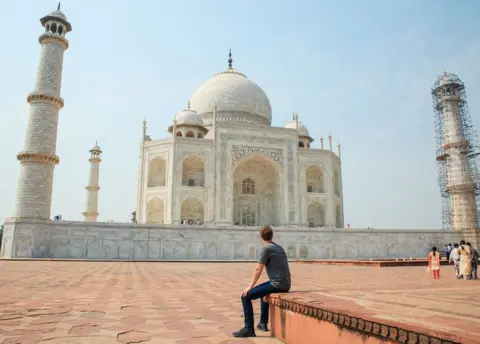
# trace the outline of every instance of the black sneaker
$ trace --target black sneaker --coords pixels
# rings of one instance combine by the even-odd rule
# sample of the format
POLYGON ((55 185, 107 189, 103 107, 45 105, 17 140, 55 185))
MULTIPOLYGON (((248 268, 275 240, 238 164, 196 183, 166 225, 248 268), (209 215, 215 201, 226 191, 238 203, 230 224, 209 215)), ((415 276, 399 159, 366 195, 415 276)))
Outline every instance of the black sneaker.
POLYGON ((265 332, 269 332, 269 331, 268 327, 266 323, 259 323, 256 328, 258 330, 265 332))
POLYGON ((233 332, 232 335, 237 338, 243 338, 252 337, 256 337, 255 331, 252 329, 242 328, 242 329, 236 332, 233 332))

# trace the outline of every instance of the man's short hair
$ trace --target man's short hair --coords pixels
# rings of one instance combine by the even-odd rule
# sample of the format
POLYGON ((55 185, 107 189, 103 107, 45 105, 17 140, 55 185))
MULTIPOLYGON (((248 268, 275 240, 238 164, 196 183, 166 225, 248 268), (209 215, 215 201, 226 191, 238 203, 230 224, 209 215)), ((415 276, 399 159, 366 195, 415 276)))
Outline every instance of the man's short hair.
POLYGON ((272 240, 273 236, 273 230, 267 225, 266 225, 262 227, 260 231, 261 238, 265 241, 269 241, 272 240))

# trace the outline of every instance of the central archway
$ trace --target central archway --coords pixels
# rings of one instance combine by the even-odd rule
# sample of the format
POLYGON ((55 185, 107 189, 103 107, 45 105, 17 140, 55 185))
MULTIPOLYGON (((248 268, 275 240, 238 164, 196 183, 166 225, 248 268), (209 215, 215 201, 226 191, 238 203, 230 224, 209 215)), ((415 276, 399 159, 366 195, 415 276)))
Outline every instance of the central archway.
POLYGON ((308 206, 307 211, 307 216, 310 228, 311 227, 324 227, 325 225, 325 209, 323 205, 318 202, 315 201, 308 206))
POLYGON ((233 178, 233 222, 240 225, 251 226, 256 226, 266 224, 278 225, 282 220, 280 205, 280 200, 282 196, 281 170, 276 164, 265 157, 257 155, 253 155, 242 159, 234 169, 233 178))
POLYGON ((199 224, 204 224, 204 205, 201 201, 196 198, 188 198, 182 203, 181 208, 181 219, 187 220, 187 223, 191 223, 196 224, 198 220, 199 224))

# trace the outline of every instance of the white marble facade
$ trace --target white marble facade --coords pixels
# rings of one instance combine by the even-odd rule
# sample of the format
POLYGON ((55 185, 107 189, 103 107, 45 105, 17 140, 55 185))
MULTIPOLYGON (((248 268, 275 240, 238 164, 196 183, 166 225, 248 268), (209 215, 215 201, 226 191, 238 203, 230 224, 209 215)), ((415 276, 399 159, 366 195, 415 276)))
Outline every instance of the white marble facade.
POLYGON ((298 121, 298 114, 283 127, 271 127, 272 111, 268 98, 261 88, 233 68, 230 58, 228 68, 223 72, 218 73, 209 80, 192 96, 187 108, 176 115, 168 130, 171 136, 165 139, 153 140, 147 135, 145 122, 140 154, 136 217, 138 223, 150 224, 211 223, 222 225, 258 226, 264 224, 335 228, 344 228, 342 196, 341 167, 339 152, 333 153, 330 135, 328 149, 323 148, 323 138, 318 148, 310 146, 313 141, 306 127, 298 121))
MULTIPOLYGON (((430 247, 460 241, 461 233, 436 230, 361 230, 344 228, 342 177, 340 148, 334 153, 330 134, 325 148, 321 137, 319 145, 313 148, 313 139, 296 114, 284 127, 272 127, 272 108, 265 92, 243 74, 234 69, 230 54, 227 69, 206 81, 192 96, 186 109, 176 114, 172 124, 168 127, 169 137, 157 140, 149 138, 144 120, 140 154, 136 217, 137 224, 113 223, 50 221, 50 215, 54 166, 60 161, 56 153, 58 114, 64 103, 60 95, 63 55, 69 44, 65 36, 73 28, 59 8, 40 19, 44 32, 40 35, 41 50, 34 93, 29 94, 30 112, 24 150, 17 155, 21 165, 14 217, 5 221, 0 258, 63 258, 148 260, 183 259, 216 260, 256 260, 260 248, 259 225, 269 224, 274 227, 274 240, 283 246, 291 259, 368 258, 382 258, 425 257, 430 247), (183 220, 194 224, 180 224, 183 220)), ((87 199, 87 221, 97 217, 96 193, 89 192, 87 199)), ((99 191, 98 169, 95 169, 87 190, 99 191)), ((470 241, 477 239, 478 234, 472 234, 470 241)))
MULTIPOLYGON (((127 224, 90 222, 75 222, 40 220, 12 220, 6 221, 0 256, 7 258, 114 259, 139 260, 256 260, 261 247, 258 228, 240 228, 216 226, 214 228, 207 226, 127 224)), ((383 230, 335 229, 274 227, 274 240, 282 245, 291 259, 332 259, 425 257, 432 246, 442 247, 447 243, 460 242, 461 233, 436 230, 383 230)))

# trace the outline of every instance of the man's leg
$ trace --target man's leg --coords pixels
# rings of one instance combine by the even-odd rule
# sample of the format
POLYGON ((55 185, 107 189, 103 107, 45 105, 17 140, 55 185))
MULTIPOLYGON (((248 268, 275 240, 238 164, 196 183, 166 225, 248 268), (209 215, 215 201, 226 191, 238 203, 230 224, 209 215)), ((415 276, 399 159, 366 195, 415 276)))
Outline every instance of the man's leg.
MULTIPOLYGON (((267 332, 269 331, 268 327, 269 315, 269 303, 264 301, 264 297, 262 298, 261 299, 261 309, 260 322, 257 326, 257 329, 263 331, 267 332)), ((270 295, 276 293, 284 293, 289 291, 287 291, 278 289, 272 286, 272 290, 271 291, 268 295, 270 295)))
POLYGON ((252 300, 257 299, 269 294, 272 287, 270 282, 265 282, 253 288, 248 292, 246 296, 241 297, 242 302, 244 314, 244 329, 233 333, 234 337, 255 337, 254 324, 254 317, 252 304, 252 300))

